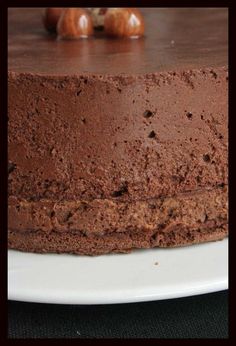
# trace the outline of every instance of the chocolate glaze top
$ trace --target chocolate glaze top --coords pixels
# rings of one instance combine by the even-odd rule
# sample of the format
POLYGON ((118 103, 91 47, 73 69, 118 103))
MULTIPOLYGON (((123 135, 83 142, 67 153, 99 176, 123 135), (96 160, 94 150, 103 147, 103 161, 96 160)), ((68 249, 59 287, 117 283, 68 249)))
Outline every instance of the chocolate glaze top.
POLYGON ((57 40, 56 37, 47 33, 42 23, 42 9, 15 8, 9 10, 9 47, 8 64, 10 72, 33 73, 51 75, 75 75, 85 73, 114 75, 115 74, 142 74, 175 70, 181 70, 210 67, 224 66, 228 65, 228 10, 224 8, 213 9, 205 8, 161 8, 141 9, 145 18, 145 37, 140 39, 109 39, 99 32, 95 38, 67 41, 57 40))

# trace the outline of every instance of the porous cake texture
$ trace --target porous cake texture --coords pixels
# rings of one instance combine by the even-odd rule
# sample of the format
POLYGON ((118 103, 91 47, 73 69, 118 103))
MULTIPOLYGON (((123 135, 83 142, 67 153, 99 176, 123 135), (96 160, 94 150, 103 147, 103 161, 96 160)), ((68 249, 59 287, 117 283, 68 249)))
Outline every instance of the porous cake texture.
POLYGON ((9 167, 9 218, 9 248, 37 252, 63 252, 94 255, 112 252, 128 252, 135 248, 166 247, 180 246, 222 239, 228 235, 227 201, 228 169, 228 115, 227 10, 223 9, 142 9, 147 27, 145 37, 137 40, 108 39, 99 32, 95 38, 86 40, 60 41, 47 34, 42 25, 40 9, 9 9, 9 68, 8 83, 9 105, 8 147, 9 167))

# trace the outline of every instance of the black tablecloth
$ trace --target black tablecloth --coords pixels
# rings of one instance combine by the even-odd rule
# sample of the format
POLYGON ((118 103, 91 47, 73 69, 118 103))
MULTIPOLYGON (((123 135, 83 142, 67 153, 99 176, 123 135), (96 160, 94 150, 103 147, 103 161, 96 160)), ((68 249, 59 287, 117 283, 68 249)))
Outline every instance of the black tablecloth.
POLYGON ((8 330, 8 337, 11 338, 228 338, 228 291, 224 291, 215 293, 185 298, 151 302, 126 304, 81 306, 26 303, 10 301, 8 309, 9 313, 8 330))

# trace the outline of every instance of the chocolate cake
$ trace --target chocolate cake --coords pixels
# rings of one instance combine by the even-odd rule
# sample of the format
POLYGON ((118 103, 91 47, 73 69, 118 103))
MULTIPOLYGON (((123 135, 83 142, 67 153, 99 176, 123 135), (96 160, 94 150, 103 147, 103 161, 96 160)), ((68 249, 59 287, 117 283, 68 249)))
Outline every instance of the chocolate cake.
POLYGON ((64 41, 48 34, 42 24, 41 9, 9 9, 9 66, 8 83, 9 105, 8 145, 9 171, 9 231, 8 236, 9 248, 35 252, 63 252, 94 255, 112 252, 128 252, 135 248, 172 247, 222 239, 227 236, 228 132, 227 124, 228 96, 227 28, 228 24, 227 9, 193 8, 164 8, 141 9, 145 22, 145 36, 138 39, 123 39, 107 38, 101 31, 87 39, 64 41))

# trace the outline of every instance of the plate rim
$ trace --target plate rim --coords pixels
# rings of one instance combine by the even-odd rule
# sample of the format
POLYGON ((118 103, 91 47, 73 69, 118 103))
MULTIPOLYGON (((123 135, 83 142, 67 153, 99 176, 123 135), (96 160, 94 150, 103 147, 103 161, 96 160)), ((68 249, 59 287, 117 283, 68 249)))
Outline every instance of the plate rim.
MULTIPOLYGON (((139 288, 134 291, 129 288, 124 290, 122 295, 119 290, 112 291, 112 297, 107 290, 98 290, 99 294, 93 294, 93 290, 85 292, 82 295, 80 290, 80 296, 76 295, 76 291, 72 289, 67 291, 67 294, 62 295, 64 289, 60 289, 52 295, 52 290, 46 289, 45 291, 40 289, 36 290, 30 290, 30 287, 24 291, 17 292, 17 289, 9 283, 9 266, 8 269, 8 300, 23 302, 37 303, 54 304, 83 305, 93 305, 114 304, 133 303, 182 298, 221 291, 228 289, 228 268, 226 268, 225 275, 214 279, 214 277, 209 280, 203 280, 190 285, 190 287, 187 287, 185 282, 181 285, 179 283, 177 290, 175 286, 167 291, 163 291, 163 287, 159 290, 150 285, 148 290, 147 288, 145 292, 145 286, 139 288)), ((228 251, 228 238, 225 238, 223 241, 228 251)), ((12 250, 8 250, 8 256, 11 256, 12 250)), ((24 254, 29 255, 29 252, 24 254)), ((34 255, 31 252, 30 255, 34 255)))

